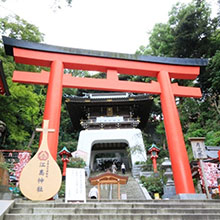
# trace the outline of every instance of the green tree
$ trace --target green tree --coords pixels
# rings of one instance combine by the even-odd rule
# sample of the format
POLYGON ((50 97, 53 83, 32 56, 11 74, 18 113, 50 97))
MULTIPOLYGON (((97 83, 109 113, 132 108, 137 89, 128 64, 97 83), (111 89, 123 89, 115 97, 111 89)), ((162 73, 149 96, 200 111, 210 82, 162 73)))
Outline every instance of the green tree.
POLYGON ((209 45, 211 39, 217 28, 218 22, 218 18, 211 19, 211 10, 209 6, 205 0, 193 0, 189 5, 177 3, 169 13, 169 21, 165 24, 161 23, 155 24, 153 29, 149 38, 149 45, 145 47, 141 46, 137 53, 142 54, 149 55, 173 57, 198 57, 198 58, 210 56, 209 54, 213 53, 209 45))
POLYGON ((145 47, 143 46, 141 46, 139 51, 137 51, 137 54, 149 55, 158 56, 166 56, 170 57, 173 56, 173 52, 172 50, 174 42, 174 37, 171 32, 172 30, 169 24, 157 23, 154 27, 149 38, 149 45, 145 47))
MULTIPOLYGON (((181 85, 201 87, 204 96, 200 99, 184 98, 176 98, 177 107, 180 113, 180 117, 186 142, 189 136, 206 136, 207 140, 207 143, 219 144, 218 133, 220 129, 220 119, 219 115, 220 109, 219 92, 220 72, 219 74, 220 64, 220 55, 219 48, 220 44, 219 27, 219 23, 217 18, 211 18, 211 9, 205 0, 194 0, 187 5, 178 3, 173 7, 169 14, 169 21, 165 24, 159 23, 154 26, 149 39, 149 45, 145 46, 141 46, 137 52, 139 54, 173 57, 203 58, 202 57, 210 58, 208 68, 202 68, 198 79, 194 81, 178 80, 172 80, 173 82, 177 82, 181 85)), ((158 136, 165 134, 162 122, 164 121, 160 121, 155 130, 158 136)), ((187 142, 187 146, 190 152, 189 142, 187 142)))
MULTIPOLYGON (((15 64, 12 57, 6 56, 4 50, 3 45, 1 40, 0 45, 0 58, 3 62, 3 66, 9 88, 11 95, 8 97, 0 96, 0 119, 6 123, 7 127, 7 138, 5 138, 4 147, 16 149, 23 149, 29 146, 30 139, 36 127, 40 125, 42 117, 42 110, 44 105, 45 99, 45 88, 41 86, 27 85, 18 84, 12 82, 12 76, 14 69, 19 70, 32 71, 36 72, 40 71, 40 67, 31 66, 27 65, 15 64)), ((14 38, 37 42, 43 41, 43 35, 38 29, 38 28, 17 16, 11 17, 0 18, 0 31, 1 35, 6 35, 14 38)), ((33 143, 33 147, 37 145, 37 143, 33 143)))
POLYGON ((173 34, 175 40, 174 49, 174 56, 181 57, 194 57, 192 58, 199 57, 197 58, 203 57, 207 57, 211 56, 208 53, 210 49, 209 45, 211 36, 215 31, 218 23, 216 19, 211 19, 211 10, 205 0, 193 0, 190 4, 186 6, 182 5, 179 7, 175 7, 171 10, 170 15, 169 23, 172 28, 173 34))
POLYGON ((6 35, 12 38, 20 39, 35 42, 39 42, 43 41, 43 35, 36 26, 29 23, 23 19, 16 15, 17 16, 11 17, 13 16, 8 16, 4 18, 0 18, 0 34, 2 35, 6 35))
MULTIPOLYGON (((39 72, 43 69, 47 70, 49 69, 37 66, 18 64, 13 61, 13 57, 5 55, 2 41, 0 41, 0 58, 3 62, 4 71, 7 78, 7 81, 11 95, 8 97, 0 96, 1 105, 0 108, 0 119, 6 123, 7 127, 6 137, 3 143, 4 148, 20 149, 29 148, 31 147, 33 151, 36 151, 38 147, 39 134, 35 135, 35 128, 41 126, 46 94, 46 86, 28 85, 24 85, 12 82, 12 75, 14 70, 28 71, 33 72, 39 72)), ((13 38, 37 42, 43 41, 43 35, 38 28, 17 16, 11 17, 0 18, 0 31, 1 35, 6 35, 13 38)), ((65 146, 72 151, 76 150, 78 133, 73 133, 71 122, 65 104, 65 100, 63 97, 62 104, 61 117, 59 141, 59 150, 61 150, 63 146, 65 146)), ((65 69, 64 74, 69 74, 80 77, 90 77, 89 72, 85 71, 65 69)), ((83 92, 76 89, 64 89, 64 94, 74 95, 83 92)))

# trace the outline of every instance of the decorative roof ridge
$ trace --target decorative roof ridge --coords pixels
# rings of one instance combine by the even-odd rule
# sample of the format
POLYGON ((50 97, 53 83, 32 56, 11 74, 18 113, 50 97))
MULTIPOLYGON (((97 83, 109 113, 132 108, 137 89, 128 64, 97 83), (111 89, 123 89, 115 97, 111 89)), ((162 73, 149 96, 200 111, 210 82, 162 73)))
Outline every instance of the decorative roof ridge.
POLYGON ((64 151, 65 151, 70 154, 72 153, 65 147, 67 146, 65 146, 61 149, 63 150, 61 150, 57 153, 59 154, 64 151))
POLYGON ((157 148, 155 149, 160 150, 160 148, 158 147, 153 143, 149 149, 147 150, 149 151, 154 148, 157 148))

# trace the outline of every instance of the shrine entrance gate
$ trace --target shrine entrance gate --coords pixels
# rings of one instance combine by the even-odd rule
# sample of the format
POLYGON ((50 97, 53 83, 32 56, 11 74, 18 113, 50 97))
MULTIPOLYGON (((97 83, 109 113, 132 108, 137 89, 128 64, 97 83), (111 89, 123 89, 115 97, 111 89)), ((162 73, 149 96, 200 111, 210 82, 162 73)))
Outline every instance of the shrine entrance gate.
POLYGON ((30 42, 3 37, 6 54, 14 56, 15 62, 32 65, 50 67, 50 72, 43 71, 40 73, 18 71, 14 71, 13 78, 13 82, 47 85, 48 87, 45 106, 44 119, 49 121, 49 128, 55 129, 55 133, 48 133, 48 143, 51 154, 56 159, 59 133, 62 93, 62 88, 75 88, 138 93, 147 93, 160 95, 161 104, 163 115, 170 158, 172 165, 173 175, 177 194, 195 194, 193 182, 187 153, 175 100, 175 96, 201 98, 201 92, 199 88, 186 87, 180 86, 176 83, 171 82, 171 78, 180 79, 188 79, 193 80, 199 75, 200 67, 207 65, 207 60, 203 59, 192 59, 170 58, 153 57, 123 54, 66 48, 30 42), (69 74, 64 74, 64 68, 70 69, 74 69, 98 71, 106 73, 106 79, 99 79, 74 77, 69 74), (118 73, 123 74, 153 77, 158 80, 148 83, 141 82, 121 81, 118 77, 118 73))
MULTIPOLYGON (((129 168, 134 167, 136 162, 145 161, 147 160, 146 153, 141 132, 141 130, 136 128, 131 128, 129 129, 123 129, 89 130, 85 130, 81 131, 79 136, 77 150, 87 153, 87 161, 86 159, 87 166, 91 168, 91 172, 95 170, 97 165, 95 158, 96 154, 103 153, 117 153, 117 160, 121 163, 125 163, 126 169, 129 170, 129 168), (115 145, 114 149, 110 150, 109 145, 114 146, 113 143, 117 143, 117 148, 115 145), (139 146, 139 150, 136 152, 132 152, 132 149, 135 149, 136 146, 139 146), (121 158, 120 154, 125 156, 122 157, 121 158), (127 154, 130 150, 130 155, 127 154)), ((110 167, 105 167, 108 168, 110 167)))

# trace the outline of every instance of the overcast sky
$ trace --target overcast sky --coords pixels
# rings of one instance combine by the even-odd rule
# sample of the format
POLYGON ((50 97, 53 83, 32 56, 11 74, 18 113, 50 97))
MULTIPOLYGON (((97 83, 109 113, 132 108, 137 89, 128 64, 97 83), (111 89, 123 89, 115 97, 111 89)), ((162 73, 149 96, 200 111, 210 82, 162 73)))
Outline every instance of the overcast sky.
MULTIPOLYGON (((54 11, 52 7, 53 3, 57 0, 7 0, 5 3, 1 3, 0 8, 0 17, 15 13, 30 23, 35 24, 45 36, 44 42, 48 44, 77 48, 126 53, 134 53, 142 45, 147 45, 148 41, 148 32, 151 31, 155 23, 162 22, 167 22, 168 18, 168 13, 173 5, 178 1, 174 0, 95 0, 72 0, 72 7, 62 7, 62 9, 54 11)), ((216 13, 217 7, 217 0, 206 0, 211 3, 216 13)), ((180 2, 189 3, 191 0, 180 0, 180 2)))

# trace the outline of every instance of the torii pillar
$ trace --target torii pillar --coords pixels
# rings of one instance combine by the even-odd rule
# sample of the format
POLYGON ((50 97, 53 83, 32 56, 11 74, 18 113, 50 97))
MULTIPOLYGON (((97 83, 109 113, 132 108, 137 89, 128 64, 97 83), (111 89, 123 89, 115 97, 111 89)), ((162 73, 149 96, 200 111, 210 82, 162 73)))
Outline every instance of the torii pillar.
POLYGON ((43 119, 45 120, 49 120, 50 124, 49 126, 52 128, 56 128, 55 129, 54 135, 49 135, 53 133, 48 133, 48 141, 50 147, 51 145, 50 150, 51 154, 56 161, 57 154, 58 142, 59 135, 60 119, 61 112, 62 98, 63 72, 64 70, 63 63, 57 60, 56 60, 51 63, 51 68, 46 98, 44 115, 43 119))
POLYGON ((14 71, 13 80, 15 82, 48 85, 44 116, 45 119, 50 121, 49 128, 55 128, 55 132, 48 134, 49 138, 48 143, 51 154, 56 160, 58 142, 60 118, 62 94, 62 88, 78 88, 124 92, 147 93, 160 95, 166 133, 174 180, 177 194, 194 194, 195 192, 190 167, 178 113, 175 101, 175 96, 201 98, 201 92, 199 88, 186 87, 180 86, 176 83, 171 83, 171 78, 182 79, 194 79, 199 75, 200 67, 207 65, 207 60, 201 59, 162 58, 156 57, 149 57, 124 54, 118 54, 105 52, 80 50, 79 49, 65 48, 29 42, 3 37, 4 44, 8 55, 13 55, 16 62, 32 65, 46 66, 51 68, 50 72, 35 73, 18 71, 14 71), (106 79, 99 79, 74 77, 69 74, 64 74, 64 68, 106 72, 106 79), (146 76, 154 77, 158 80, 150 83, 123 81, 118 79, 118 73, 122 74, 146 76))

